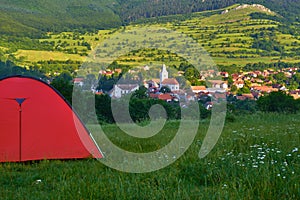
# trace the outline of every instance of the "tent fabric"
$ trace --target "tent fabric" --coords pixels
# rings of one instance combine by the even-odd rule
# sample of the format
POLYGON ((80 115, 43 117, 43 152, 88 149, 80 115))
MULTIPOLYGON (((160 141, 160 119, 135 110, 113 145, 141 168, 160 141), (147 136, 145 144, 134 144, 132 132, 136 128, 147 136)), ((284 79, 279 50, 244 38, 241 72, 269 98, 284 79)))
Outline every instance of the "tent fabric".
POLYGON ((0 80, 0 162, 10 162, 36 160, 49 159, 72 159, 92 157, 97 158, 102 158, 102 153, 86 128, 77 115, 66 101, 53 87, 42 81, 31 77, 17 76, 4 78, 0 80))

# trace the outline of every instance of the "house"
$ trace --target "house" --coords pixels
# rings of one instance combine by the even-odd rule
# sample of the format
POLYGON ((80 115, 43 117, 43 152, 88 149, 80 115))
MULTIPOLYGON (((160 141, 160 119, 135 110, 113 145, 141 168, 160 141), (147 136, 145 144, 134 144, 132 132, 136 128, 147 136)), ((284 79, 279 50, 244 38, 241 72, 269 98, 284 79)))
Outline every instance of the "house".
POLYGON ((84 84, 84 78, 76 77, 78 78, 74 78, 73 81, 74 85, 81 86, 81 88, 84 84))
POLYGON ((235 73, 231 75, 232 77, 233 82, 234 81, 238 80, 241 76, 240 74, 235 73))
POLYGON ((110 96, 113 98, 120 98, 125 95, 134 92, 134 91, 139 89, 139 85, 137 84, 116 84, 115 86, 114 84, 114 88, 110 91, 110 96))
POLYGON ((122 69, 121 68, 117 68, 113 71, 118 74, 122 73, 122 69))
POLYGON ((300 99, 300 90, 293 90, 295 91, 290 91, 290 95, 295 99, 300 99))
POLYGON ((169 78, 167 79, 166 79, 162 81, 160 86, 162 87, 165 86, 171 89, 171 91, 178 91, 179 89, 179 85, 178 81, 174 78, 169 78))
POLYGON ((226 89, 228 88, 228 85, 226 81, 218 80, 209 80, 209 83, 211 83, 213 88, 217 88, 226 89))
POLYGON ((255 99, 253 94, 249 93, 251 94, 246 94, 238 95, 237 94, 236 99, 240 100, 244 100, 248 99, 253 100, 255 99))
POLYGON ((256 86, 252 88, 254 89, 253 90, 263 93, 269 93, 274 91, 278 91, 278 89, 276 88, 274 88, 270 86, 256 86))
POLYGON ((150 92, 149 97, 154 99, 158 99, 169 102, 173 100, 175 98, 170 94, 169 93, 163 94, 164 93, 158 94, 151 93, 150 92))
POLYGON ((158 95, 158 99, 163 100, 169 102, 171 102, 173 99, 173 97, 168 93, 164 94, 160 94, 158 95))
POLYGON ((232 84, 234 85, 238 88, 243 88, 244 86, 244 81, 236 81, 232 84))
POLYGON ((225 78, 228 78, 229 77, 229 73, 227 72, 220 72, 220 75, 225 78))
POLYGON ((174 78, 169 78, 168 75, 168 71, 166 70, 166 66, 167 65, 163 64, 162 69, 160 73, 160 88, 162 88, 164 86, 168 87, 172 91, 178 91, 179 89, 179 85, 178 81, 174 78))
POLYGON ((202 92, 206 93, 207 91, 206 86, 191 86, 191 89, 193 93, 198 93, 202 92))
POLYGON ((144 85, 148 90, 148 92, 153 93, 159 92, 159 79, 152 79, 148 81, 144 81, 144 85))
POLYGON ((261 86, 261 84, 257 83, 251 83, 251 88, 259 86, 261 86))

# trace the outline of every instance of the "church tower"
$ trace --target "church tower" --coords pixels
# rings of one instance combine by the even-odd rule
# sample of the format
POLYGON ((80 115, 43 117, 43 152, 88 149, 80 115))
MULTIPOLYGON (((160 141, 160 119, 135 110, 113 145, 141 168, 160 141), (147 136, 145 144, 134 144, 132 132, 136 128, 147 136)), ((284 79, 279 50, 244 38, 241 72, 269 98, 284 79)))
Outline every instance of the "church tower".
POLYGON ((166 66, 167 65, 163 64, 162 69, 160 73, 160 86, 164 80, 167 79, 168 79, 168 71, 166 70, 166 66))

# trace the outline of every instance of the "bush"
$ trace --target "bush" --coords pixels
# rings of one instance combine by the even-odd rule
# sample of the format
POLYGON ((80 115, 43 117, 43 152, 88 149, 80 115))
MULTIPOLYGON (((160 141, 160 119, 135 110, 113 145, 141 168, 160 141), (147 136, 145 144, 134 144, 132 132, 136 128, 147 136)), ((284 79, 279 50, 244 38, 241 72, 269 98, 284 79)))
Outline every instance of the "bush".
POLYGON ((299 109, 298 101, 294 100, 293 97, 281 91, 279 92, 272 92, 268 95, 261 97, 258 99, 257 104, 258 109, 264 112, 271 112, 290 113, 296 113, 299 109))

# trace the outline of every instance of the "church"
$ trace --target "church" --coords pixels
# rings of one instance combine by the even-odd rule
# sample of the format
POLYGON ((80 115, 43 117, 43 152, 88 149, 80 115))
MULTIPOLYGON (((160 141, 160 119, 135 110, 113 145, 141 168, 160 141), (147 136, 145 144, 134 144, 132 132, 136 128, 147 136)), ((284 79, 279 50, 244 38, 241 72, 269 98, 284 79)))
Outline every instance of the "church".
POLYGON ((174 78, 168 78, 168 71, 166 70, 166 66, 167 65, 163 64, 160 74, 160 88, 164 86, 169 87, 172 92, 175 91, 179 91, 179 85, 178 81, 174 78))

